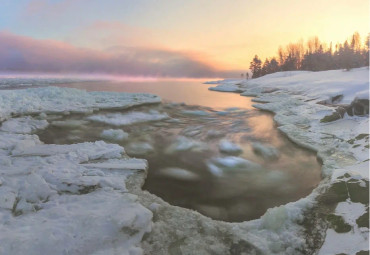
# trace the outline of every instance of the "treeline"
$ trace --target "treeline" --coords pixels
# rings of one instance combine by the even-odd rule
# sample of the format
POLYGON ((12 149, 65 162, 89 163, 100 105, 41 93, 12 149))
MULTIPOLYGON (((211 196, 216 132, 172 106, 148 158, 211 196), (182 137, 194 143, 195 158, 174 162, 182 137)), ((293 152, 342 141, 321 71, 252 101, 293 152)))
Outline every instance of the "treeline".
POLYGON ((367 37, 363 45, 360 36, 358 32, 355 32, 352 36, 350 40, 346 40, 343 44, 336 44, 333 49, 333 46, 331 42, 329 46, 321 42, 317 36, 310 39, 305 44, 302 39, 296 43, 290 43, 284 48, 280 46, 278 50, 278 56, 267 59, 267 57, 263 64, 256 54, 251 63, 250 64, 250 69, 252 73, 252 78, 256 78, 268 74, 280 71, 305 70, 314 71, 318 71, 338 69, 342 69, 351 70, 349 69, 365 66, 369 66, 369 41, 370 33, 367 37))

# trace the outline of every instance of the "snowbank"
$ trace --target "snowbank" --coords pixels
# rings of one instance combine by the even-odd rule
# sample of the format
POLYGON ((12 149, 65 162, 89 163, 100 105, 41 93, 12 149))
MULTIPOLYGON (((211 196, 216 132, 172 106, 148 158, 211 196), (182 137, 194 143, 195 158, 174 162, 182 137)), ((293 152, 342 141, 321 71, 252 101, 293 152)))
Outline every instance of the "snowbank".
POLYGON ((151 230, 151 223, 152 213, 136 201, 136 197, 128 193, 125 183, 128 177, 138 171, 145 171, 147 167, 146 161, 141 160, 123 159, 124 149, 117 145, 101 142, 66 145, 43 145, 36 136, 13 134, 0 132, 0 173, 1 177, 0 194, 0 218, 2 226, 0 237, 0 254, 88 254, 141 254, 140 242, 144 234, 151 230))
MULTIPOLYGON (((361 223, 360 218, 366 218, 365 208, 369 207, 369 127, 368 102, 360 101, 369 99, 369 71, 366 67, 346 71, 338 70, 318 72, 310 72, 300 71, 275 73, 252 80, 221 84, 210 89, 222 91, 242 91, 241 95, 258 97, 252 101, 265 103, 253 105, 257 108, 275 113, 274 119, 278 124, 280 130, 296 143, 317 152, 323 163, 322 171, 325 178, 315 190, 307 197, 293 203, 271 209, 259 220, 243 223, 243 227, 235 224, 235 229, 249 230, 247 234, 242 232, 253 244, 270 254, 297 254, 297 249, 310 250, 312 254, 319 250, 319 254, 337 254, 341 253, 354 254, 362 250, 368 251, 369 230, 368 225, 361 223), (360 116, 350 116, 339 108, 344 105, 349 107, 360 116), (330 215, 331 202, 338 203, 334 216, 330 215), (326 217, 319 217, 314 215, 322 215, 318 208, 327 208, 326 217), (298 224, 305 219, 312 228, 305 228, 298 224), (347 188, 342 197, 338 195, 340 191, 338 187, 347 188), (290 235, 294 243, 281 237, 290 235), (360 110, 356 109, 358 101, 361 105, 360 110), (274 237, 274 232, 280 234, 274 237), (311 207, 319 203, 318 207, 311 207), (345 220, 339 220, 339 216, 345 220)), ((254 146, 263 155, 267 155, 265 149, 254 146)))

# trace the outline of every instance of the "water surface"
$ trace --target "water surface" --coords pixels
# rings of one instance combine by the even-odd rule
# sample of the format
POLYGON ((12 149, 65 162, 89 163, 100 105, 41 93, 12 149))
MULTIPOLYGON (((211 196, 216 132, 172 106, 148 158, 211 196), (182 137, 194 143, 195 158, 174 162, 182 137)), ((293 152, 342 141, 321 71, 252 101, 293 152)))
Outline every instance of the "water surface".
POLYGON ((143 83, 107 82, 96 82, 65 84, 60 86, 81 88, 91 91, 146 92, 160 95, 165 102, 157 105, 142 106, 131 109, 99 112, 93 114, 126 113, 134 111, 149 113, 155 111, 168 114, 169 118, 164 120, 119 126, 89 121, 88 115, 76 114, 61 117, 57 120, 86 120, 88 124, 67 128, 50 125, 48 129, 39 133, 40 139, 48 143, 60 144, 102 140, 101 133, 107 129, 122 129, 129 134, 129 139, 122 141, 104 140, 122 145, 130 156, 147 159, 149 163, 149 172, 144 188, 172 204, 196 210, 215 219, 235 222, 255 219, 263 215, 268 208, 291 202, 308 195, 320 180, 320 166, 314 153, 298 147, 277 130, 271 114, 253 108, 251 99, 234 93, 224 93, 207 90, 209 86, 198 82, 181 82, 160 81, 143 83), (260 166, 254 170, 247 166, 222 167, 222 174, 215 174, 212 170, 212 164, 221 158, 235 159, 234 157, 246 159, 260 166), (267 158, 254 150, 252 144, 257 142, 267 146, 273 146, 278 152, 278 158, 267 158), (238 154, 219 151, 219 145, 222 140, 227 140, 239 145, 243 151, 238 154))

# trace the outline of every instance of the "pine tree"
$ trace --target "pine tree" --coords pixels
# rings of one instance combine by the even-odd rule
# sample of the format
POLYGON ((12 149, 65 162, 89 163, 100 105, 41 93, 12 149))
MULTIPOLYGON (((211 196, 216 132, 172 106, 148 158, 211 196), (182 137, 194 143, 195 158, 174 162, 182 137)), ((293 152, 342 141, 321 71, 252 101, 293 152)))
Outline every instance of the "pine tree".
POLYGON ((250 61, 250 69, 252 73, 252 78, 256 78, 261 76, 262 67, 261 69, 262 62, 258 57, 256 54, 252 61, 251 63, 250 61))

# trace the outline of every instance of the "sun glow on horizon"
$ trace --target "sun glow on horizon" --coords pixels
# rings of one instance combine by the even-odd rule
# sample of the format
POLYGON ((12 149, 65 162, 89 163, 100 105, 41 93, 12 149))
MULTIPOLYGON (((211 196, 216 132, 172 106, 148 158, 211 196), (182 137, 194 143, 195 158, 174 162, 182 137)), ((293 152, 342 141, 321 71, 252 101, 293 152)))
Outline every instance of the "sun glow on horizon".
MULTIPOLYGON (((6 4, 0 10, 0 31, 7 31, 13 34, 39 40, 49 40, 62 50, 68 50, 69 45, 73 46, 75 51, 82 52, 90 50, 99 51, 100 57, 105 54, 118 55, 124 52, 124 58, 137 60, 137 69, 163 63, 182 63, 176 72, 191 70, 191 75, 184 75, 184 77, 199 75, 209 76, 212 72, 221 70, 238 72, 248 69, 250 62, 256 53, 262 60, 276 56, 279 45, 283 47, 290 43, 295 43, 300 40, 306 41, 313 36, 318 36, 321 41, 328 44, 342 43, 358 30, 363 42, 370 31, 369 8, 369 0, 338 1, 330 0, 326 1, 316 0, 305 1, 285 0, 270 1, 264 0, 237 0, 233 1, 219 0, 210 2, 206 0, 188 1, 127 1, 119 2, 112 0, 102 2, 97 0, 82 0, 78 1, 66 0, 57 1, 47 0, 38 1, 30 0, 21 3, 8 0, 4 0, 6 4), (204 70, 201 68, 209 68, 204 74, 198 74, 195 69, 204 70), (14 12, 18 15, 8 15, 14 12), (86 10, 82 14, 81 9, 86 10)), ((81 57, 88 58, 88 54, 81 54, 81 57)), ((136 71, 134 77, 139 76, 136 71)))

